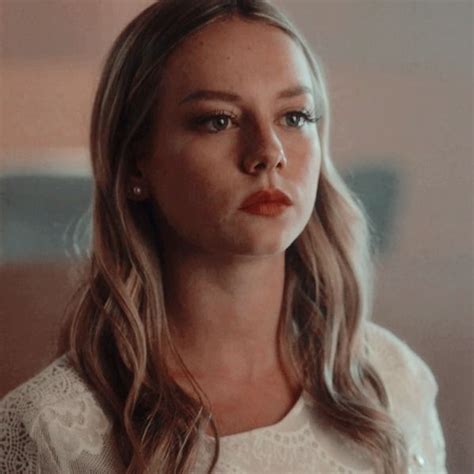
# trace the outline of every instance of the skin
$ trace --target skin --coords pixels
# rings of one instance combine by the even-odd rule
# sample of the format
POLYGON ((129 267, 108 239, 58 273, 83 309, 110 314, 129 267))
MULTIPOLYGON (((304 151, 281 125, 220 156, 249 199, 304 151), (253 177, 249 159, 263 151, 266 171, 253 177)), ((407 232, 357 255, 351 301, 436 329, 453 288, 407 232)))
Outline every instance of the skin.
MULTIPOLYGON (((166 307, 171 321, 175 344, 190 371, 208 396, 213 413, 221 434, 235 433, 278 422, 293 405, 300 392, 277 348, 277 328, 281 310, 285 270, 285 251, 304 229, 310 217, 316 197, 321 155, 317 124, 306 121, 297 113, 305 108, 318 115, 313 94, 305 93, 294 97, 277 99, 279 92, 297 85, 311 86, 311 73, 301 48, 285 33, 272 26, 233 18, 208 25, 187 39, 172 53, 166 65, 156 122, 154 153, 138 162, 139 173, 132 178, 132 183, 144 186, 144 199, 152 199, 156 207, 165 249, 164 264, 166 307), (239 209, 244 199, 254 192, 269 187, 279 188, 291 198, 294 204, 278 217, 266 217, 249 214, 239 209), (200 89, 225 91, 241 96, 237 102, 219 99, 181 102, 190 94, 200 89), (217 111, 233 116, 229 119, 218 117, 198 125, 195 118, 217 111)), ((170 359, 171 373, 184 388, 190 388, 178 365, 170 359)))

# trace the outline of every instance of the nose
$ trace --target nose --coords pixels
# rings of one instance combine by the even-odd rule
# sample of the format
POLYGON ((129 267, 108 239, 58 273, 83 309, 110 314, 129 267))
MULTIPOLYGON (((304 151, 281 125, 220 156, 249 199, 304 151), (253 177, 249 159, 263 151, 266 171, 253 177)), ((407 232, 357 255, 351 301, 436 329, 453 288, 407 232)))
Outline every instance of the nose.
POLYGON ((281 169, 287 166, 287 159, 281 141, 270 125, 254 125, 251 132, 247 138, 247 144, 242 162, 243 171, 249 174, 258 174, 262 172, 269 172, 275 169, 281 169))

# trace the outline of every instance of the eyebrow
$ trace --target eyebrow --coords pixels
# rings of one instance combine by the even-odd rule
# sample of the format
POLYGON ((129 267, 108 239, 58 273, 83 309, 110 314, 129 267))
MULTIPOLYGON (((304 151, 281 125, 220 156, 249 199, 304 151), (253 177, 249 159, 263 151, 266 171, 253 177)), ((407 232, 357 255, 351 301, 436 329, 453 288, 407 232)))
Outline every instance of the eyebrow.
MULTIPOLYGON (((231 102, 238 102, 243 99, 238 95, 233 93, 223 91, 211 90, 205 90, 201 89, 191 93, 179 102, 179 105, 190 102, 208 100, 221 100, 231 102)), ((296 85, 296 86, 288 88, 282 91, 277 95, 277 99, 282 99, 291 98, 306 94, 312 95, 313 91, 310 87, 303 85, 296 85)))

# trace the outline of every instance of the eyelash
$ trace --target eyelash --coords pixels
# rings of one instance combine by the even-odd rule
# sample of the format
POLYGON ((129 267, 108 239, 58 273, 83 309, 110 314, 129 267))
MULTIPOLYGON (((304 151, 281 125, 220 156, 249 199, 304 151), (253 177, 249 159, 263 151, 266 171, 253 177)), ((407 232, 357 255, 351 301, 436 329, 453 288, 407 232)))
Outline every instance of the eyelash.
MULTIPOLYGON (((202 126, 210 122, 215 119, 223 117, 230 119, 232 121, 236 121, 237 117, 236 115, 222 110, 216 110, 216 111, 209 113, 197 118, 194 123, 198 126, 202 126)), ((310 109, 304 108, 306 109, 296 110, 285 113, 285 116, 292 115, 297 115, 303 119, 304 121, 303 125, 299 127, 289 127, 291 128, 300 129, 305 124, 314 123, 318 122, 321 116, 316 116, 310 109)), ((211 131, 209 133, 218 133, 227 130, 227 128, 219 130, 211 131)))

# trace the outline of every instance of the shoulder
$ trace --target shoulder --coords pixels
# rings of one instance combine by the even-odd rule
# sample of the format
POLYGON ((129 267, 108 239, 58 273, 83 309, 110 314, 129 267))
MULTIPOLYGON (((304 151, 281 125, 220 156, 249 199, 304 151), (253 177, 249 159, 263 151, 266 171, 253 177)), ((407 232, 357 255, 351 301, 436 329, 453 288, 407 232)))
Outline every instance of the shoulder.
POLYGON ((430 368, 407 344, 388 330, 368 321, 365 328, 365 341, 368 358, 377 371, 383 382, 388 396, 391 415, 403 434, 407 443, 409 458, 410 472, 428 472, 445 473, 445 446, 443 434, 436 407, 436 398, 438 390, 438 385, 430 368))
POLYGON ((81 377, 72 366, 67 355, 63 354, 34 376, 8 393, 1 401, 2 405, 12 400, 20 398, 24 399, 27 395, 33 406, 40 406, 48 401, 48 395, 53 393, 57 396, 68 396, 74 393, 79 393, 86 390, 86 386, 81 377), (53 385, 56 389, 50 390, 53 385), (63 386, 60 390, 58 385, 63 386))
POLYGON ((0 410, 3 417, 7 414, 14 414, 22 419, 28 429, 32 429, 39 416, 45 413, 49 408, 72 403, 79 398, 93 395, 91 391, 81 377, 71 365, 66 354, 55 360, 40 372, 30 379, 7 394, 0 402, 0 410))
POLYGON ((94 454, 100 453, 103 435, 109 431, 110 424, 93 393, 70 363, 67 356, 63 355, 35 376, 6 395, 0 402, 0 443, 5 445, 0 447, 4 454, 0 460, 0 472, 14 472, 13 466, 23 466, 22 472, 34 472, 41 461, 53 472, 53 464, 57 464, 57 458, 76 458, 84 451, 94 454))
POLYGON ((438 389, 437 383, 431 370, 422 358, 417 354, 403 341, 388 330, 372 322, 367 322, 365 328, 365 340, 367 352, 370 361, 379 372, 386 383, 392 382, 405 383, 410 383, 411 390, 421 391, 428 396, 435 396, 438 389))

